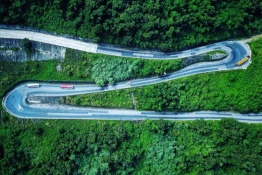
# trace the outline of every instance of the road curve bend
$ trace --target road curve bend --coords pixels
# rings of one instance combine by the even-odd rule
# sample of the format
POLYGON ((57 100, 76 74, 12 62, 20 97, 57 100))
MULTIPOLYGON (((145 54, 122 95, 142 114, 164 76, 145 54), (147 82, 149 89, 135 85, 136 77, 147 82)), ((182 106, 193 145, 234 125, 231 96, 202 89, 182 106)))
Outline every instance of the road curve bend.
POLYGON ((94 84, 78 85, 74 85, 74 89, 64 89, 60 88, 60 84, 48 84, 42 83, 39 88, 28 88, 26 83, 20 84, 8 93, 3 99, 2 104, 7 112, 16 117, 22 118, 41 119, 91 119, 114 120, 140 120, 149 119, 156 120, 160 119, 171 120, 193 120, 202 118, 208 120, 218 120, 222 118, 234 118, 239 121, 250 123, 262 123, 262 114, 241 114, 229 112, 204 111, 176 113, 172 112, 165 112, 143 111, 129 110, 101 109, 77 107, 54 104, 40 104, 28 102, 28 97, 37 96, 64 96, 100 92, 123 89, 143 86, 168 81, 179 78, 196 74, 217 71, 240 69, 246 69, 251 62, 251 58, 241 66, 236 66, 236 63, 248 55, 252 55, 249 47, 246 43, 239 41, 225 41, 185 51, 174 53, 169 53, 142 51, 135 51, 110 47, 100 46, 100 45, 51 35, 34 32, 15 30, 0 29, 0 38, 8 38, 19 39, 28 38, 35 41, 47 43, 84 51, 88 52, 105 54, 126 57, 130 57, 146 59, 176 59, 190 56, 197 55, 216 50, 223 50, 227 53, 227 57, 222 60, 211 62, 205 62, 193 64, 173 73, 163 76, 140 79, 136 79, 126 82, 122 82, 103 87, 98 86, 94 84))

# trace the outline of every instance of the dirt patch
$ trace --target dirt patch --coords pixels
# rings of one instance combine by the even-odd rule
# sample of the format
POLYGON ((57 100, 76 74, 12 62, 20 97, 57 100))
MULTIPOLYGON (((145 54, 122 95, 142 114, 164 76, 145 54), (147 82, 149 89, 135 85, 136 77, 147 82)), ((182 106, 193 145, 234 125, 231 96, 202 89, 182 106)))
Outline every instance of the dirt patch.
POLYGON ((262 34, 258 35, 257 35, 250 38, 244 39, 241 41, 247 42, 245 43, 257 40, 262 37, 262 34))

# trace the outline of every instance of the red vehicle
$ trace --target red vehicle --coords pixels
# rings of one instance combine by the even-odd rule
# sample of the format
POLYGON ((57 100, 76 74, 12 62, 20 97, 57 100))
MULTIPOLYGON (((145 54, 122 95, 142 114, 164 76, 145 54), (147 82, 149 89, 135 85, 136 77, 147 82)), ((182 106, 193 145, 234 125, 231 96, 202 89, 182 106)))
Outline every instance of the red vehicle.
POLYGON ((73 89, 75 87, 72 85, 62 84, 60 87, 60 88, 65 89, 73 89))

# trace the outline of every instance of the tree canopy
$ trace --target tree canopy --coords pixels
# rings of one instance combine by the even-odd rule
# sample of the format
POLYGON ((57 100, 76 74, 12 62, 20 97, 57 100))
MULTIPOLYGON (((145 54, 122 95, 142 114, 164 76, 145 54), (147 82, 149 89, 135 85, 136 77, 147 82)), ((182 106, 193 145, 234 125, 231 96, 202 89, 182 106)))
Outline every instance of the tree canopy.
POLYGON ((187 122, 159 121, 152 121, 148 120, 140 122, 120 121, 57 120, 22 120, 11 117, 4 112, 1 120, 0 131, 0 174, 10 175, 13 174, 85 174, 91 175, 102 174, 160 174, 167 175, 172 174, 176 175, 185 174, 202 174, 206 175, 215 174, 262 174, 262 133, 261 125, 240 123, 231 119, 224 119, 216 122, 200 120, 187 122))
POLYGON ((182 49, 206 43, 238 37, 246 36, 262 32, 262 5, 260 0, 254 0, 250 1, 242 0, 225 0, 221 1, 213 0, 200 0, 174 1, 168 0, 164 1, 156 0, 147 0, 143 1, 139 0, 85 0, 87 1, 71 0, 29 1, 16 0, 12 1, 3 0, 0 5, 0 23, 26 25, 49 31, 83 37, 92 39, 97 42, 104 42, 143 48, 154 48, 164 50, 175 50, 182 49))

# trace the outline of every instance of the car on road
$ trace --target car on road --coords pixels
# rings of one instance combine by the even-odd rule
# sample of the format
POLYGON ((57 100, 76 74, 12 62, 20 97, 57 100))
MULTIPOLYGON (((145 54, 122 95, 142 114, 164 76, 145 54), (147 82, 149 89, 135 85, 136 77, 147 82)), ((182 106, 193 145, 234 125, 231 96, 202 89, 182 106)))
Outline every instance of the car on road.
POLYGON ((72 85, 62 84, 60 87, 60 88, 65 89, 74 89, 74 86, 72 85))
POLYGON ((31 84, 27 84, 27 87, 32 88, 37 88, 41 86, 37 83, 33 83, 31 84))

